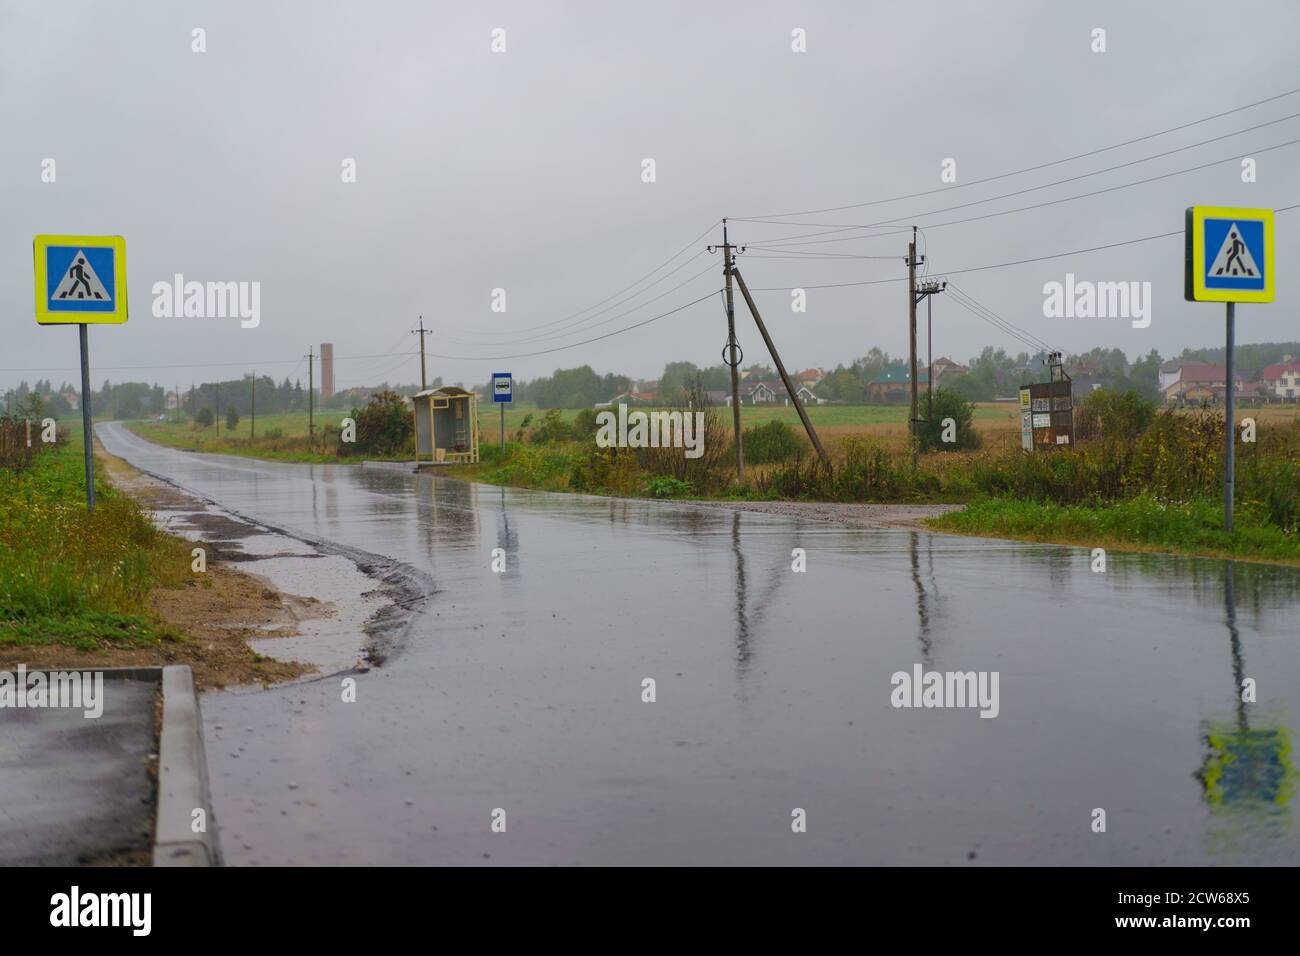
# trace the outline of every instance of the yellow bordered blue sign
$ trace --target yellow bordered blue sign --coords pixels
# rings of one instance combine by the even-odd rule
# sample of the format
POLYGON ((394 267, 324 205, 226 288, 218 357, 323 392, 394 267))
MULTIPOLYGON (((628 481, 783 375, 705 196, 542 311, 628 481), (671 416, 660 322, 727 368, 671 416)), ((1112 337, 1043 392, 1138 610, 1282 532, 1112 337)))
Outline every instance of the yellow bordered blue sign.
POLYGON ((36 317, 39 324, 122 324, 128 320, 125 238, 118 236, 36 235, 33 242, 36 317))
POLYGON ((1274 213, 1273 209, 1205 206, 1192 206, 1185 210, 1185 298, 1189 301, 1264 303, 1275 299, 1274 213))

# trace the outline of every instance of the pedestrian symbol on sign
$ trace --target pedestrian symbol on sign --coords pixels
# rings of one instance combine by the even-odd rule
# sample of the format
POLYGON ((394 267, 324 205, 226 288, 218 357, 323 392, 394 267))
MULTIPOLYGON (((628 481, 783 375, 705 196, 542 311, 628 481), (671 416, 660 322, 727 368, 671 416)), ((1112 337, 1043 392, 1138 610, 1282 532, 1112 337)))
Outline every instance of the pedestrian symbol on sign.
POLYGON ((1242 239, 1240 227, 1234 222, 1231 226, 1227 235, 1224 239, 1219 251, 1208 271, 1206 276, 1247 276, 1254 277, 1259 275, 1259 270, 1246 244, 1242 239))
POLYGON ((56 289, 53 298, 57 300, 76 299, 84 299, 109 300, 111 296, 87 260, 84 250, 78 250, 63 278, 56 289))

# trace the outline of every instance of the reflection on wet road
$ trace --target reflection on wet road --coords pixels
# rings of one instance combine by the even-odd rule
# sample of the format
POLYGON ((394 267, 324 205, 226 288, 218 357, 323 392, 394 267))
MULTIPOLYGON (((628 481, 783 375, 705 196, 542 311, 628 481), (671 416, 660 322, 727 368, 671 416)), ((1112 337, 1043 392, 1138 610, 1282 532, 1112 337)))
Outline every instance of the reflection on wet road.
POLYGON ((357 703, 343 703, 338 678, 269 691, 204 697, 209 757, 224 851, 229 863, 713 863, 1164 864, 1300 862, 1290 750, 1300 706, 1300 571, 1273 566, 1111 553, 1105 573, 1093 573, 1086 550, 895 531, 851 531, 796 519, 678 504, 548 495, 354 467, 281 465, 169 451, 101 425, 108 450, 244 514, 404 561, 431 574, 439 592, 385 666, 357 677, 357 703), (989 720, 973 709, 892 708, 891 674, 924 670, 999 672, 1000 713, 989 720), (807 572, 791 572, 793 548, 806 549, 807 572), (791 832, 795 807, 807 811, 807 833, 791 832), (1106 810, 1106 833, 1092 832, 1093 808, 1106 810), (642 702, 642 679, 656 680, 656 702, 642 702), (490 831, 495 809, 506 811, 506 833, 490 831), (495 548, 506 554, 505 572, 491 571, 495 548), (1240 699, 1246 681, 1256 681, 1256 702, 1240 699))

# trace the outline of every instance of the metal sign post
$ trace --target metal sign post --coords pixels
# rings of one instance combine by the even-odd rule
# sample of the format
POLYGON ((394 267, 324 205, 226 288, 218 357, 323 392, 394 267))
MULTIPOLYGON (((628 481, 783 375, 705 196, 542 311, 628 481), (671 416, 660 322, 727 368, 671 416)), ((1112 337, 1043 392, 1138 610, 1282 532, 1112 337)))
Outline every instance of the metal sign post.
POLYGON ((500 447, 503 452, 505 448, 505 428, 504 424, 505 404, 512 402, 513 394, 512 374, 508 372, 499 372, 492 375, 492 400, 500 406, 500 447))
POLYGON ((87 508, 93 513, 95 503, 94 484, 93 435, 88 348, 88 324, 123 324, 128 318, 125 239, 120 236, 60 235, 41 234, 33 238, 35 309, 38 325, 75 324, 79 327, 82 414, 87 508))
POLYGON ((1226 348, 1225 371, 1226 382, 1225 401, 1225 454, 1224 477, 1224 506, 1225 530, 1230 533, 1233 529, 1234 483, 1235 473, 1235 405, 1234 360, 1235 334, 1235 302, 1227 302, 1226 307, 1226 348))
POLYGON ((93 512, 95 504, 94 480, 93 444, 90 380, 88 353, 88 327, 86 323, 78 323, 80 344, 81 389, 86 489, 88 511, 93 512))
POLYGON ((1224 510, 1224 530, 1232 533, 1235 477, 1235 303, 1240 302, 1268 303, 1275 299, 1275 278, 1274 210, 1265 208, 1193 206, 1185 210, 1185 300, 1226 303, 1224 510))

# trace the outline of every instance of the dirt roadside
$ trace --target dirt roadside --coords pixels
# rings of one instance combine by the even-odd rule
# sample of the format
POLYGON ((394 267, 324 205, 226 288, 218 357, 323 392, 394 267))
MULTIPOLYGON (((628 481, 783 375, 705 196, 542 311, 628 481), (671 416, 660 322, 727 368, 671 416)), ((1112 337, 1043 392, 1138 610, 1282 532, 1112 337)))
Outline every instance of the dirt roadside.
POLYGON ((222 516, 199 513, 193 501, 178 491, 139 473, 127 463, 97 448, 96 462, 113 483, 152 511, 189 512, 190 524, 201 529, 207 554, 206 572, 181 588, 155 588, 149 597, 150 608, 167 626, 168 636, 157 647, 84 651, 68 646, 10 647, 0 649, 0 670, 23 663, 32 668, 78 669, 127 666, 191 665, 199 690, 245 685, 264 685, 292 680, 314 671, 310 665, 292 660, 278 660, 254 650, 249 640, 297 636, 302 621, 330 613, 324 602, 279 591, 265 579, 232 567, 237 547, 231 547, 222 516))

